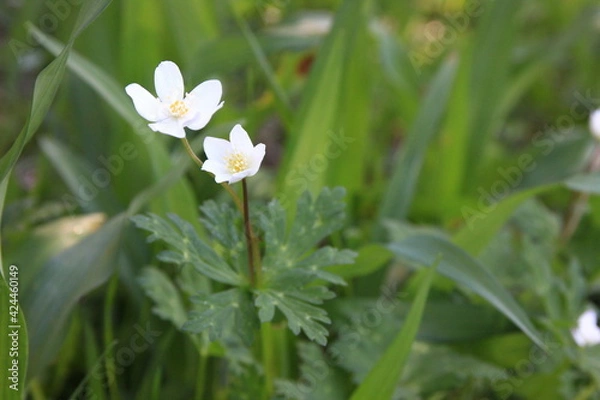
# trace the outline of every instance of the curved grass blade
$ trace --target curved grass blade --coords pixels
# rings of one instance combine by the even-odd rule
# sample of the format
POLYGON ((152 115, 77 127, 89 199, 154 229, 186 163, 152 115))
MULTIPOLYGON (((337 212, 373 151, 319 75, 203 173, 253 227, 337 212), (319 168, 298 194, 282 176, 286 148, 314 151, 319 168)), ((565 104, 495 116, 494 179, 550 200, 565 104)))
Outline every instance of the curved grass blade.
POLYGON ((435 254, 440 254, 442 258, 438 269, 441 274, 451 279, 476 293, 488 301, 513 322, 517 326, 535 343, 543 349, 547 348, 541 335, 533 325, 526 313, 505 288, 478 262, 462 249, 450 242, 440 237, 431 235, 416 235, 396 243, 389 243, 388 247, 397 257, 419 265, 429 265, 435 260, 435 254))
POLYGON ((351 400, 371 400, 376 392, 378 399, 384 400, 391 399, 401 377, 402 371, 410 353, 411 348, 418 331, 425 307, 431 285, 439 262, 439 257, 428 269, 419 287, 416 297, 404 322, 402 329, 377 363, 369 373, 365 379, 352 395, 351 400))
POLYGON ((412 201, 425 155, 429 144, 437 132, 442 119, 445 114, 450 94, 454 84, 458 63, 455 57, 451 56, 440 68, 431 85, 430 89, 408 134, 408 139, 397 162, 390 184, 383 200, 379 215, 380 219, 391 218, 399 220, 405 219, 412 201))

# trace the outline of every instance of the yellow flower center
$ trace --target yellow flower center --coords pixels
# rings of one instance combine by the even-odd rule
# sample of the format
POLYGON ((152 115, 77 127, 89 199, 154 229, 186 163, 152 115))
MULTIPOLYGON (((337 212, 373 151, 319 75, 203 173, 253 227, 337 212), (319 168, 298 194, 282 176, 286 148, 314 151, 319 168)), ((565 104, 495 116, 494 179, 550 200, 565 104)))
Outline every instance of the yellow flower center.
POLYGON ((171 103, 170 107, 169 105, 169 110, 174 117, 178 118, 183 116, 188 113, 189 109, 182 100, 176 100, 175 102, 171 103))
POLYGON ((238 173, 245 170, 249 168, 248 160, 244 154, 237 152, 230 154, 226 159, 226 165, 228 170, 232 173, 238 173))

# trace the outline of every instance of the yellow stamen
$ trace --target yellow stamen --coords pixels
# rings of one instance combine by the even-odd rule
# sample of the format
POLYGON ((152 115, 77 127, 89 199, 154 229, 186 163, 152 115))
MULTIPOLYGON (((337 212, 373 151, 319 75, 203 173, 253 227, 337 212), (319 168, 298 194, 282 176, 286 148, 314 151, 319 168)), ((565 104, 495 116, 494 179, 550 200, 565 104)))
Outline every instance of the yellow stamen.
POLYGON ((171 104, 169 107, 169 110, 174 117, 178 118, 183 116, 188 113, 189 109, 186 105, 182 100, 177 100, 171 104))
POLYGON ((235 152, 230 155, 225 159, 228 170, 232 173, 238 173, 245 170, 249 167, 248 161, 245 155, 239 152, 235 152))

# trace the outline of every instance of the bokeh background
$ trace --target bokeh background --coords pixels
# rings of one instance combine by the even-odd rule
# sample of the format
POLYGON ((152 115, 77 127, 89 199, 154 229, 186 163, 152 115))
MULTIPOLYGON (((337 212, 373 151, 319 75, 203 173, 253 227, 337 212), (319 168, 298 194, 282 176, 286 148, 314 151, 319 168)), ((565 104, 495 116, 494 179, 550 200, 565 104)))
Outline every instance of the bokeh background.
MULTIPOLYGON (((152 313, 152 300, 145 295, 138 279, 141 268, 156 262, 159 245, 145 243, 145 235, 132 227, 127 217, 148 210, 164 216, 170 211, 193 222, 200 232, 198 205, 208 199, 228 200, 220 187, 188 161, 179 140, 149 131, 123 90, 132 81, 153 91, 153 71, 160 61, 172 60, 181 67, 188 91, 202 81, 216 77, 223 82, 225 104, 205 130, 187 135, 199 155, 205 135, 225 137, 234 123, 242 123, 255 141, 267 144, 267 156, 259 174, 250 181, 251 196, 258 203, 275 197, 290 206, 305 189, 315 193, 326 185, 346 187, 347 226, 331 240, 359 252, 360 267, 347 276, 350 283, 332 308, 332 341, 328 347, 349 354, 341 363, 327 362, 331 369, 327 384, 337 388, 328 398, 308 393, 307 399, 344 398, 365 375, 392 338, 407 307, 380 316, 381 323, 359 322, 381 298, 383 286, 411 295, 418 279, 377 244, 398 240, 415 231, 445 235, 478 260, 514 295, 551 344, 549 355, 533 354, 531 341, 484 299, 448 279, 438 281, 397 399, 598 399, 600 390, 599 351, 578 349, 568 335, 581 311, 597 298, 600 266, 600 200, 580 195, 579 190, 599 191, 597 181, 564 181, 588 170, 598 151, 588 128, 588 114, 600 106, 600 6, 596 0, 473 0, 467 1, 327 0, 114 0, 76 39, 53 103, 10 171, 2 214, 2 259, 5 270, 12 263, 19 267, 20 302, 27 322, 29 346, 28 397, 33 399, 80 398, 86 390, 98 398, 235 398, 235 383, 219 381, 219 357, 212 361, 212 392, 194 393, 198 358, 191 339, 152 313), (145 337, 131 359, 121 362, 111 355, 135 345, 132 338, 145 337), (344 329, 361 335, 360 345, 344 335, 344 329), (117 373, 105 373, 111 362, 117 373)), ((0 3, 0 153, 6 156, 29 119, 35 78, 69 41, 82 0, 10 0, 0 3)), ((290 332, 290 369, 281 376, 293 383, 299 376, 302 356, 315 361, 332 353, 301 343, 300 359, 290 332)), ((175 267, 164 264, 161 268, 174 275, 175 267)))

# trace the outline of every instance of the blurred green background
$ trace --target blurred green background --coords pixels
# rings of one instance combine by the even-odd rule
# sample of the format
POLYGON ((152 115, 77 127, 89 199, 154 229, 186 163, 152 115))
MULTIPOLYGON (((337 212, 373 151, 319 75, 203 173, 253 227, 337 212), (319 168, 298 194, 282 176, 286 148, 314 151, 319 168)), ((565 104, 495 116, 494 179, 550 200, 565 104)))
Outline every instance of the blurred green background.
MULTIPOLYGON (((529 340, 483 301, 440 278, 434 297, 440 308, 429 308, 430 320, 442 319, 447 323, 423 328, 412 368, 404 374, 402 398, 461 399, 498 398, 600 398, 600 368, 594 355, 578 355, 567 334, 586 301, 598 294, 600 202, 592 196, 575 234, 566 233, 562 220, 569 220, 577 184, 566 180, 586 170, 596 145, 587 128, 588 113, 600 106, 600 7, 596 0, 412 1, 384 0, 308 1, 296 0, 114 0, 75 40, 63 78, 57 71, 57 94, 45 117, 29 118, 35 77, 69 42, 81 1, 51 0, 46 2, 9 0, 0 4, 0 154, 7 155, 28 120, 42 123, 11 169, 5 156, 0 167, 9 175, 2 217, 2 262, 20 268, 20 298, 29 330, 28 394, 33 399, 67 398, 90 387, 96 398, 192 398, 198 360, 187 337, 152 314, 152 305, 136 279, 142 266, 154 263, 159 246, 145 244, 144 236, 130 226, 127 217, 148 209, 162 216, 171 211, 198 224, 198 204, 210 198, 226 199, 218 185, 188 162, 178 140, 150 131, 134 109, 123 88, 134 81, 153 91, 153 71, 161 60, 176 61, 184 74, 187 91, 208 78, 223 81, 225 106, 202 132, 188 132, 188 138, 199 155, 204 135, 225 137, 234 123, 242 123, 254 140, 267 145, 267 156, 259 174, 249 184, 256 202, 276 197, 291 205, 306 188, 314 193, 324 186, 343 186, 347 189, 348 227, 331 240, 360 251, 362 272, 355 273, 334 314, 334 346, 345 346, 341 323, 353 301, 376 301, 382 284, 400 285, 410 294, 415 280, 383 250, 371 244, 399 240, 418 228, 453 237, 455 243, 483 263, 522 304, 531 318, 562 347, 530 371, 518 372, 518 360, 529 359, 529 340), (158 334, 109 385, 88 377, 101 360, 150 324, 158 334), (450 364, 432 366, 442 357, 450 364), (443 331, 459 324, 458 332, 443 331), (442 344, 428 348, 428 340, 442 344)), ((373 341, 332 373, 346 389, 359 381, 389 341, 373 341)), ((215 398, 235 398, 213 372, 215 398)), ((294 367, 283 378, 296 379, 299 371, 294 367)), ((365 338, 373 339, 375 333, 366 329, 365 338)))

